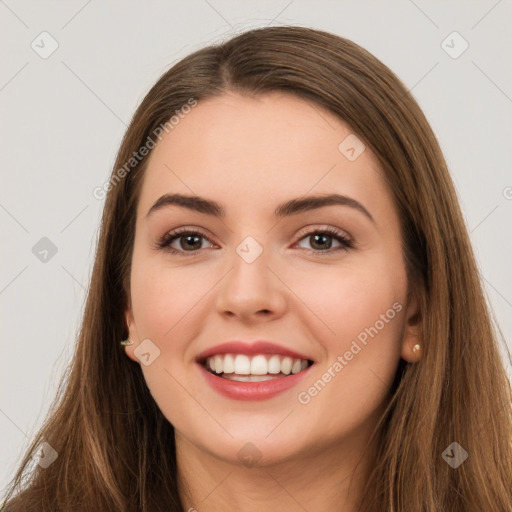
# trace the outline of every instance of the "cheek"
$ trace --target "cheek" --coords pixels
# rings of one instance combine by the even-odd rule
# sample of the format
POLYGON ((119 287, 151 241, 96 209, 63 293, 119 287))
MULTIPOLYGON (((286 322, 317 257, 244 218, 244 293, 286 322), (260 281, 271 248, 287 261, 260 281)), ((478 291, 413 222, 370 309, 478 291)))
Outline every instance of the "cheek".
POLYGON ((176 332, 183 334, 182 330, 187 324, 187 315, 193 315, 194 309, 212 286, 211 277, 205 269, 195 265, 191 265, 173 268, 171 263, 162 257, 150 258, 143 259, 134 257, 132 272, 132 300, 139 336, 157 340, 164 344, 164 349, 168 341, 173 340, 173 346, 176 350, 176 332))
POLYGON ((354 258, 339 266, 319 265, 314 272, 303 271, 287 278, 293 284, 293 290, 309 309, 307 316, 316 321, 321 330, 316 332, 320 333, 327 351, 342 350, 347 342, 355 337, 378 322, 378 327, 381 327, 381 314, 392 318, 391 322, 385 324, 385 331, 395 334, 400 331, 400 320, 396 321, 396 309, 392 309, 395 302, 401 303, 405 300, 406 280, 405 272, 396 260, 394 261, 382 254, 372 254, 359 258, 354 258))
MULTIPOLYGON (((164 258, 140 261, 134 256, 132 271, 132 299, 137 329, 137 334, 140 340, 148 338, 161 350, 159 355, 149 366, 141 365, 141 369, 151 395, 166 418, 175 428, 184 429, 190 428, 190 421, 196 416, 205 423, 204 412, 191 396, 196 396, 190 386, 186 384, 190 368, 185 365, 190 362, 185 357, 188 344, 197 337, 198 323, 191 321, 201 305, 200 302, 212 285, 202 271, 196 266, 191 265, 173 269, 164 258)), ((208 429, 216 426, 208 424, 208 429)))
POLYGON ((308 306, 317 313, 323 325, 328 326, 318 338, 322 343, 326 355, 312 380, 303 384, 297 399, 308 413, 318 412, 335 431, 342 417, 347 428, 363 422, 383 403, 393 380, 400 357, 401 339, 404 322, 406 280, 405 273, 398 264, 381 257, 358 261, 358 265, 333 271, 317 272, 310 279, 316 288, 307 287, 307 282, 303 280, 304 288, 298 293, 304 295, 309 288, 317 291, 308 295, 308 306), (329 409, 335 403, 342 415, 323 415, 322 411, 329 409))

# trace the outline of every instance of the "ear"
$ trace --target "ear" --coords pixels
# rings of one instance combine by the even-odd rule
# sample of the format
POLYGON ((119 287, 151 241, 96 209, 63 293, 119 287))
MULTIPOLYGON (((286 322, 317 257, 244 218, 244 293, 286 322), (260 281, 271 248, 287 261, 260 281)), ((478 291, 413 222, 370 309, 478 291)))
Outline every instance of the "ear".
POLYGON ((137 333, 133 312, 132 303, 131 305, 131 298, 125 310, 125 321, 128 328, 128 338, 133 344, 124 346, 125 352, 127 356, 135 362, 139 363, 138 358, 134 354, 134 349, 139 345, 139 339, 137 333))
POLYGON ((410 295, 404 315, 405 315, 405 323, 403 333, 401 352, 401 358, 408 362, 413 363, 417 362, 421 359, 424 343, 421 337, 422 316, 421 314, 420 303, 415 289, 410 295), (419 345, 419 350, 414 351, 413 348, 417 345, 419 345))

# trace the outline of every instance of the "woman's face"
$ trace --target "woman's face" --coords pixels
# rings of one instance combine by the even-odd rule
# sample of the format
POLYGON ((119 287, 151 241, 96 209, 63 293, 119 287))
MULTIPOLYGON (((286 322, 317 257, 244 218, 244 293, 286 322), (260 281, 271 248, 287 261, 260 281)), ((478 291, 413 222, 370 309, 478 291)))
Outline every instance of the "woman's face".
POLYGON ((131 278, 131 309, 125 313, 133 344, 125 350, 141 367, 151 394, 183 444, 210 455, 239 464, 268 464, 340 449, 360 451, 389 392, 400 357, 414 362, 412 347, 416 341, 410 320, 417 308, 407 295, 407 281, 401 249, 399 218, 375 156, 356 139, 347 125, 318 105, 290 95, 275 93, 251 98, 229 93, 183 110, 150 155, 138 205, 131 278), (153 205, 165 194, 197 197, 216 204, 223 214, 205 203, 163 202, 149 213, 153 205), (196 358, 211 352, 213 369, 224 375, 209 373, 196 358), (349 197, 320 206, 307 199, 335 195, 349 197), (171 239, 168 248, 157 248, 161 239, 178 229, 186 233, 171 239), (263 382, 241 382, 248 372, 265 375, 263 382), (288 354, 314 363, 302 370, 307 363, 285 358, 288 354), (274 344, 254 346, 257 340, 274 344), (234 346, 219 346, 234 341, 234 346))

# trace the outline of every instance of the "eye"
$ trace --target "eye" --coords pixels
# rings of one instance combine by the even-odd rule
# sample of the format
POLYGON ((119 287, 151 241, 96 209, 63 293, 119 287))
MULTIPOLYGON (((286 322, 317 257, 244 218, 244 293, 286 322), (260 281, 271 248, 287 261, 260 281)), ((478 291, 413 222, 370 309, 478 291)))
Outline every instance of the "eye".
POLYGON ((340 232, 333 228, 324 228, 311 231, 302 236, 299 242, 304 241, 309 242, 312 248, 311 251, 321 254, 329 254, 343 250, 348 250, 354 247, 353 242, 340 232), (340 245, 337 247, 332 248, 333 239, 340 245))
MULTIPOLYGON (((155 247, 175 255, 185 256, 194 255, 204 249, 203 242, 208 241, 210 242, 210 249, 214 244, 209 241, 208 237, 199 231, 185 228, 181 228, 168 233, 161 237, 155 247)), ((327 228, 313 230, 303 235, 299 240, 299 244, 303 241, 309 242, 313 248, 308 249, 316 254, 329 254, 340 251, 346 251, 354 247, 354 243, 344 235, 336 229, 327 227, 327 228), (333 243, 333 239, 339 244, 338 247, 332 247, 333 243)))
MULTIPOLYGON (((163 236, 157 244, 157 248, 164 250, 172 254, 189 255, 198 253, 203 248, 202 244, 204 240, 209 240, 204 234, 198 231, 191 230, 184 228, 186 229, 178 229, 163 236), (177 244, 180 247, 176 247, 177 244)), ((210 244, 211 247, 214 244, 210 244)))

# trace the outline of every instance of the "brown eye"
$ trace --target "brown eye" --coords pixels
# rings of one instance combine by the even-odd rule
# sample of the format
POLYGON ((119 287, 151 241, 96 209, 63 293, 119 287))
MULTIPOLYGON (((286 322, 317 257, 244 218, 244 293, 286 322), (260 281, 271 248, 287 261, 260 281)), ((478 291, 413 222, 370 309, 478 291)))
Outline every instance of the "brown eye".
POLYGON ((313 249, 318 250, 329 249, 332 245, 332 237, 328 235, 322 234, 315 234, 309 236, 309 240, 311 245, 313 249))
POLYGON ((181 231, 174 231, 163 236, 157 244, 157 248, 164 250, 173 254, 178 254, 185 255, 185 253, 192 254, 199 252, 202 248, 203 241, 210 240, 200 232, 187 230, 183 230, 181 231))
POLYGON ((179 241, 180 248, 186 250, 188 249, 197 250, 201 248, 202 243, 201 238, 203 237, 196 235, 187 235, 179 237, 175 239, 179 241))
MULTIPOLYGON (((329 254, 341 250, 347 250, 353 247, 353 243, 346 237, 336 230, 330 228, 313 231, 303 236, 300 241, 306 241, 310 244, 311 250, 320 254, 325 253, 329 254), (333 247, 333 241, 339 245, 333 247)), ((304 247, 303 248, 308 249, 308 247, 304 247)))
MULTIPOLYGON (((340 251, 346 251, 354 247, 353 242, 336 229, 329 228, 318 229, 302 236, 299 242, 299 247, 309 250, 316 254, 323 254, 328 255, 340 251), (304 240, 310 244, 310 248, 304 247, 300 245, 304 240)), ((213 245, 208 238, 200 232, 183 229, 184 230, 176 230, 163 236, 155 247, 175 255, 186 256, 195 255, 203 249, 209 247, 203 247, 203 242, 210 242, 210 249, 213 245)))

